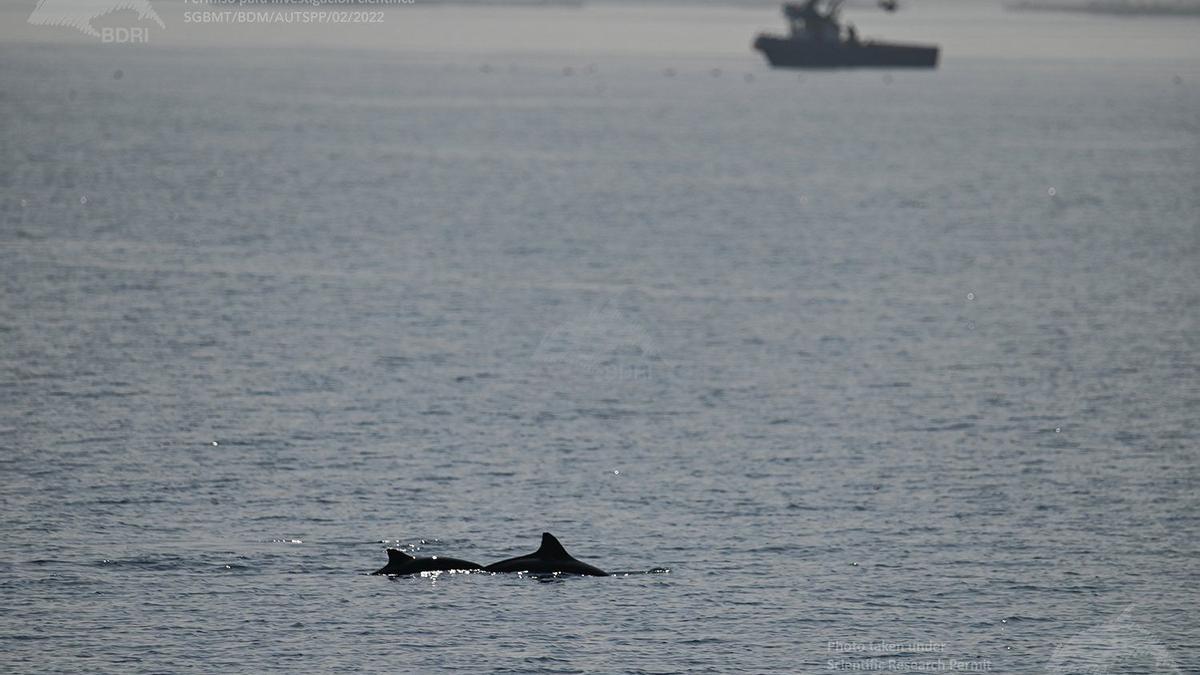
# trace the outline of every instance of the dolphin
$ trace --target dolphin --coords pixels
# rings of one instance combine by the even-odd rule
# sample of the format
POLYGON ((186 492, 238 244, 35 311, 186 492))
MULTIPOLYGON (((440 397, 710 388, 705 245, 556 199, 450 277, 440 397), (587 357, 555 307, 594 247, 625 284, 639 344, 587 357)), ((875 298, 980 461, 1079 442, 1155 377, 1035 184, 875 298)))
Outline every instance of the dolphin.
POLYGON ((434 556, 426 558, 416 558, 394 548, 388 548, 387 552, 389 560, 386 566, 372 573, 374 575, 409 575, 429 571, 450 571, 479 570, 483 567, 476 563, 459 559, 434 556))
POLYGON ((487 572, 511 572, 560 573, 590 576, 609 576, 606 572, 576 559, 569 555, 559 541, 550 533, 544 531, 540 548, 534 553, 493 563, 483 568, 487 572))

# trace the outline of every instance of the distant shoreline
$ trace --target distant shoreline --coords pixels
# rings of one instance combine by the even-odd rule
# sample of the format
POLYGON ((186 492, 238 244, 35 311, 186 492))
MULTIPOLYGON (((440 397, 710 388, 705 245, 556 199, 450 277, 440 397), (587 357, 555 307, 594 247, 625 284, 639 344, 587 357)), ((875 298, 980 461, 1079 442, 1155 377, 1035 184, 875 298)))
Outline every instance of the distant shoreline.
POLYGON ((1119 0, 1093 0, 1086 2, 1064 2, 1028 0, 1005 3, 1005 9, 1013 11, 1035 11, 1089 13, 1124 16, 1200 16, 1200 4, 1133 2, 1123 2, 1119 0))
MULTIPOLYGON (((435 5, 453 5, 485 7, 583 7, 585 0, 439 0, 416 0, 411 4, 424 6, 435 5)), ((307 4, 302 0, 244 0, 244 4, 264 5, 279 4, 307 4)), ((335 4, 326 0, 326 4, 351 5, 373 5, 386 4, 373 0, 337 0, 335 4)))

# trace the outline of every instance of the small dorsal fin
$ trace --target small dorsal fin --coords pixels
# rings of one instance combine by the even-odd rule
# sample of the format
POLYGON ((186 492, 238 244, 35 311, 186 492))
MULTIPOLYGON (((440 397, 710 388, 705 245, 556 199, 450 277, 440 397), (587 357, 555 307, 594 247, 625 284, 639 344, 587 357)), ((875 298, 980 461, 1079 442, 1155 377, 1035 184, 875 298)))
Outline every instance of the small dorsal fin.
POLYGON ((535 555, 542 557, 555 558, 570 558, 570 556, 558 540, 550 533, 544 532, 542 536, 542 543, 535 555))
POLYGON ((413 557, 397 549, 389 548, 387 552, 390 563, 405 563, 414 560, 413 557))

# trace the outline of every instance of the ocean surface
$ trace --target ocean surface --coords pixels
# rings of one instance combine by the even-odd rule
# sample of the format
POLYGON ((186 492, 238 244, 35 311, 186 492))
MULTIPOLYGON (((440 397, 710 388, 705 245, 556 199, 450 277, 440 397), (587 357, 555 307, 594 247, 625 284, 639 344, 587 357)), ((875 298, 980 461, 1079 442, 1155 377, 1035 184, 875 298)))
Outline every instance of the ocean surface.
MULTIPOLYGON (((943 43, 943 65, 934 72, 771 72, 738 22, 773 27, 776 9, 594 7, 484 11, 489 42, 476 51, 395 45, 204 44, 163 8, 165 44, 105 45, 65 29, 24 24, 30 6, 9 5, 0 62, 0 670, 7 672, 179 672, 832 673, 837 672, 1200 673, 1200 58, 1195 21, 1008 14, 980 6, 950 22, 863 18, 860 32, 943 43), (485 563, 533 551, 548 530, 577 558, 623 575, 541 581, 512 574, 374 578, 389 546, 485 563), (603 27, 579 53, 515 39, 542 17, 553 25, 603 27), (687 51, 689 28, 724 47, 687 51), (671 26, 667 43, 626 41, 671 26)), ((392 9, 409 33, 470 19, 466 9, 392 9)))

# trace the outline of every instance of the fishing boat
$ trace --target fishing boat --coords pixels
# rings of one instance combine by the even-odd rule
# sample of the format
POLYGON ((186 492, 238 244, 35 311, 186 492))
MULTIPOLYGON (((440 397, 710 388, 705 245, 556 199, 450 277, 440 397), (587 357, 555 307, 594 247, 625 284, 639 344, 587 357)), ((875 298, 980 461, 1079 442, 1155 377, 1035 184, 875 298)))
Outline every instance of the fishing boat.
POLYGON ((851 23, 843 27, 838 14, 843 0, 807 0, 802 3, 788 3, 782 7, 791 32, 788 36, 761 34, 755 39, 754 48, 762 52, 772 66, 788 68, 935 68, 938 62, 939 46, 902 44, 859 39, 855 28, 851 23))

